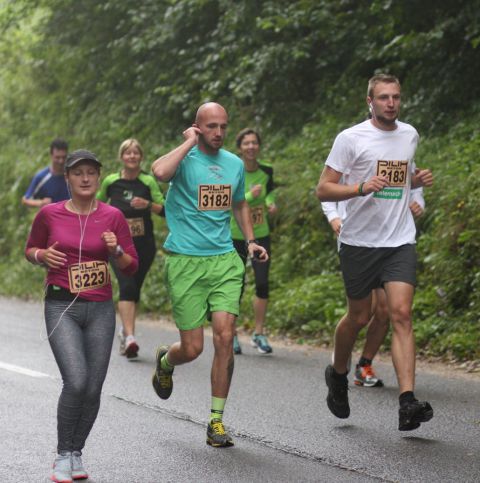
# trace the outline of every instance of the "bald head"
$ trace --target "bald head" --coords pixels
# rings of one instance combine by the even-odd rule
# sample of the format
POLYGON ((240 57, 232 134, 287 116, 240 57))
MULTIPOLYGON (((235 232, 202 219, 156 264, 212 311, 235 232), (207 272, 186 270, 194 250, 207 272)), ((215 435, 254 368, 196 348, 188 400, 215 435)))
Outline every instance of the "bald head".
POLYGON ((213 102, 209 102, 200 106, 197 112, 194 126, 200 130, 198 141, 199 149, 209 154, 216 154, 223 144, 228 123, 228 115, 225 109, 220 104, 213 102))
POLYGON ((224 107, 219 104, 215 102, 206 102, 199 107, 196 114, 195 123, 199 124, 211 115, 213 116, 222 115, 228 118, 228 115, 224 107))

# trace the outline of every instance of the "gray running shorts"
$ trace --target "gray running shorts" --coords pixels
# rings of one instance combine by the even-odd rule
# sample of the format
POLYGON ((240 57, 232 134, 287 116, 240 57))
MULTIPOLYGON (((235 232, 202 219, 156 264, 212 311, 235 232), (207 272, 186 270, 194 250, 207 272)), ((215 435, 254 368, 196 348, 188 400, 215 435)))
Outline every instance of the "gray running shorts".
POLYGON ((414 286, 416 285, 416 250, 414 244, 407 244, 397 247, 384 247, 376 248, 352 246, 341 243, 339 252, 341 269, 343 276, 347 296, 352 299, 361 299, 367 297, 373 289, 381 287, 387 282, 392 282, 396 281, 408 283, 414 286))

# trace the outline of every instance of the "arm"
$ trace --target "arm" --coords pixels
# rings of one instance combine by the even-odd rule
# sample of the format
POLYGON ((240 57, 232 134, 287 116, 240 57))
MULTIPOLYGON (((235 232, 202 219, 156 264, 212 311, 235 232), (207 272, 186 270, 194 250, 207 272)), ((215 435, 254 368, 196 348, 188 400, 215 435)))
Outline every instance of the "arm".
POLYGON ((316 194, 320 201, 341 201, 360 196, 364 196, 371 193, 380 191, 385 187, 389 185, 387 177, 374 176, 369 180, 361 183, 350 185, 338 184, 343 174, 326 165, 320 177, 316 190, 316 194))
POLYGON ((342 220, 337 210, 338 203, 332 202, 322 202, 321 205, 322 209, 330 224, 330 225, 336 236, 340 235, 340 231, 342 224, 342 220))
POLYGON ((273 169, 270 169, 269 176, 267 186, 267 194, 265 199, 265 203, 268 209, 269 214, 275 214, 277 211, 275 186, 273 180, 273 169))
POLYGON ((26 246, 25 251, 25 256, 28 261, 33 264, 43 265, 49 268, 59 268, 65 265, 67 258, 65 254, 57 250, 58 241, 56 241, 49 247, 47 247, 48 235, 48 222, 44 210, 42 210, 35 216, 26 246))
POLYGON ((173 177, 180 163, 188 153, 198 142, 198 137, 201 132, 199 128, 193 126, 182 132, 185 140, 182 144, 167 154, 157 159, 152 165, 152 171, 155 177, 164 182, 170 181, 173 177))
POLYGON ((39 208, 52 202, 52 199, 47 197, 46 198, 38 199, 26 198, 24 195, 22 198, 22 204, 30 208, 39 208))
POLYGON ((411 190, 410 195, 410 203, 409 207, 414 217, 418 218, 423 215, 425 208, 425 201, 423 195, 423 188, 417 188, 411 190))
POLYGON ((248 244, 247 248, 250 256, 261 261, 268 261, 268 255, 266 251, 262 246, 258 245, 254 242, 249 244, 249 242, 254 239, 254 234, 250 216, 250 211, 248 205, 248 203, 244 200, 232 203, 232 212, 235 219, 243 234, 244 238, 248 244))
POLYGON ((153 176, 141 174, 141 181, 149 188, 150 192, 151 201, 140 197, 134 197, 131 202, 131 206, 137 209, 150 209, 154 213, 158 215, 164 215, 164 206, 165 202, 164 197, 156 180, 153 176))

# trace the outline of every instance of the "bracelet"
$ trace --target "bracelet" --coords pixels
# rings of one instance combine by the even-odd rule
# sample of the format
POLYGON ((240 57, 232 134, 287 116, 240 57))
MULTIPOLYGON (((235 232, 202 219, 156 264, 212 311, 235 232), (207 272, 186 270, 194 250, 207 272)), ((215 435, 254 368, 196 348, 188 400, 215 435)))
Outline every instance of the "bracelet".
POLYGON ((365 183, 366 182, 361 182, 358 187, 358 192, 360 196, 364 196, 366 195, 363 191, 363 187, 365 183))
POLYGON ((41 249, 37 249, 34 253, 34 257, 35 263, 39 264, 40 266, 42 263, 42 262, 38 260, 38 254, 41 249))
POLYGON ((258 244, 259 244, 258 240, 256 239, 253 239, 249 240, 245 241, 245 242, 247 249, 249 245, 253 243, 258 244))
POLYGON ((149 201, 147 207, 147 209, 151 210, 152 206, 152 201, 149 201))

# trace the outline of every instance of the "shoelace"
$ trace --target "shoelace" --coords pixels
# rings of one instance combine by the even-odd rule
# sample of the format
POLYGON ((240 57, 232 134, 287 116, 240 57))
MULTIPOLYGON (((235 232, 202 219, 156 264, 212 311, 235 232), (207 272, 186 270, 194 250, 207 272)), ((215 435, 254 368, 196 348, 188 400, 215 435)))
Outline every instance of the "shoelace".
POLYGON ((169 387, 171 383, 171 374, 167 373, 164 373, 157 376, 159 380, 161 386, 165 386, 169 387))
POLYGON ((224 435, 225 433, 225 431, 224 426, 222 422, 212 422, 211 425, 214 432, 219 435, 224 435))

